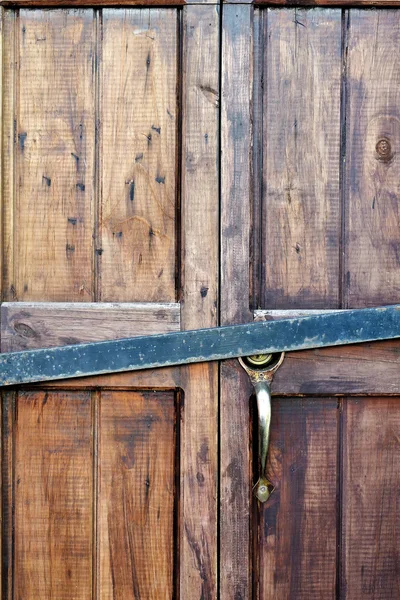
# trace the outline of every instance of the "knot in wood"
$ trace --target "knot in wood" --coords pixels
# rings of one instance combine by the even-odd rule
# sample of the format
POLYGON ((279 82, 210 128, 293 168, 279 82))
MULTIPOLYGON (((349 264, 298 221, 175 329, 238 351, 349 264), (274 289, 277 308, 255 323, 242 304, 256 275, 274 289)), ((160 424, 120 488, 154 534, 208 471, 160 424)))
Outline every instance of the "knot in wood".
POLYGON ((392 150, 390 142, 387 138, 382 138, 378 140, 378 141, 375 148, 378 155, 378 159, 384 161, 389 161, 392 157, 392 150))

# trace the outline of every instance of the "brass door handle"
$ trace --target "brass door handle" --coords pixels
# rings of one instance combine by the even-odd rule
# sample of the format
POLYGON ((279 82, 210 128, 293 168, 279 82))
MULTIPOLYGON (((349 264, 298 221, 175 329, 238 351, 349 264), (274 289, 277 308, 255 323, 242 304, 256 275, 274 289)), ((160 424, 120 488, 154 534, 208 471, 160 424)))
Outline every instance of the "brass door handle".
POLYGON ((254 494, 260 502, 266 502, 273 491, 273 485, 268 479, 266 475, 266 468, 270 434, 271 412, 271 384, 275 373, 282 363, 284 359, 284 353, 277 354, 261 355, 239 358, 239 362, 248 374, 253 385, 256 395, 258 419, 259 457, 260 471, 258 480, 253 489, 254 494))

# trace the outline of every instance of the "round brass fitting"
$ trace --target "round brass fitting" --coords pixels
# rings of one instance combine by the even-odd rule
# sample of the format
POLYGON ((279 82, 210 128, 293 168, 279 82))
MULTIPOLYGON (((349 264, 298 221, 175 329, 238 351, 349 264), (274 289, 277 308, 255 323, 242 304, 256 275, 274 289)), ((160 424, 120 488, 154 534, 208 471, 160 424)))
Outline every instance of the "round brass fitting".
POLYGON ((259 354, 250 356, 242 357, 240 360, 244 366, 255 371, 269 371, 273 370, 280 365, 283 360, 284 353, 272 353, 268 354, 259 354))

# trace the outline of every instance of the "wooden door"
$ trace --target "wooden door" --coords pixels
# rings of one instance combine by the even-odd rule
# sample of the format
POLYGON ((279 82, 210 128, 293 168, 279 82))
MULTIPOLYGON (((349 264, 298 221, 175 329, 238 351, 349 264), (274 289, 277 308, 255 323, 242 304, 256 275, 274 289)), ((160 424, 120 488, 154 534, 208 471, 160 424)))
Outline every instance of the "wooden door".
MULTIPOLYGON (((354 6, 363 2, 323 2, 327 7, 295 8, 292 2, 275 1, 252 4, 230 3, 223 6, 222 103, 221 324, 235 323, 258 319, 275 319, 302 310, 351 308, 398 303, 400 286, 399 250, 399 155, 400 11, 381 7, 387 2, 376 2, 377 10, 354 6)), ((220 548, 221 595, 222 599, 303 600, 315 599, 392 600, 400 597, 399 530, 400 453, 399 342, 387 342, 290 354, 275 376, 269 477, 277 488, 263 507, 251 498, 249 481, 258 479, 251 438, 254 433, 251 392, 247 376, 234 361, 221 364, 221 501, 220 548)), ((302 6, 321 3, 301 2, 302 6)))
MULTIPOLYGON (((276 318, 298 311, 359 307, 398 302, 399 101, 399 12, 394 7, 368 10, 346 0, 327 1, 325 7, 299 8, 279 0, 267 3, 179 3, 112 0, 18 0, 2 2, 2 170, 1 351, 7 351, 276 318)), ((124 600, 135 599, 226 600, 395 599, 399 597, 398 533, 399 459, 399 342, 384 343, 295 353, 287 357, 275 377, 269 475, 277 489, 263 507, 252 498, 251 486, 257 476, 256 421, 251 385, 237 361, 87 378, 11 389, 2 393, 2 600, 124 600)))
MULTIPOLYGON (((41 347, 217 325, 218 305, 218 159, 219 21, 217 6, 117 8, 70 7, 74 2, 45 3, 38 1, 2 9, 3 103, 2 224, 2 351, 41 347)), ((218 365, 209 364, 24 387, 4 392, 2 418, 2 600, 216 598, 217 530, 217 441, 218 365)))

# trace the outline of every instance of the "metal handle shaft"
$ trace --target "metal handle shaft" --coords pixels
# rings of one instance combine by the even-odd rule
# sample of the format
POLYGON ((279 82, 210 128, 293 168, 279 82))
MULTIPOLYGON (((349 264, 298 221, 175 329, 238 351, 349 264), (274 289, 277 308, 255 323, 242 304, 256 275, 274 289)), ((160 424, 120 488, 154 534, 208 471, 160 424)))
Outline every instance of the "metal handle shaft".
POLYGON ((248 374, 255 390, 257 403, 258 423, 259 453, 259 457, 260 471, 258 480, 253 489, 254 494, 260 502, 266 502, 270 496, 273 490, 273 485, 268 479, 266 475, 266 469, 270 435, 271 413, 271 390, 270 386, 274 375, 276 371, 282 363, 284 358, 284 353, 278 354, 260 355, 244 358, 239 358, 239 362, 248 374))

